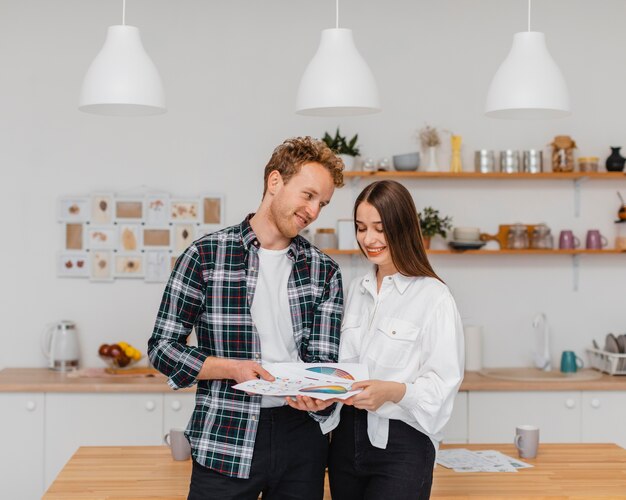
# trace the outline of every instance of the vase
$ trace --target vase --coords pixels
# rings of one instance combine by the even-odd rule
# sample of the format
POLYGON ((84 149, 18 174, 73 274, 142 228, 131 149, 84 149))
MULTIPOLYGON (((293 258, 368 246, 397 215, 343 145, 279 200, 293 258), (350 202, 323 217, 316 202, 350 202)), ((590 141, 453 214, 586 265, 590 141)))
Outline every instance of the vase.
POLYGON ((423 235, 422 239, 424 248, 428 250, 429 249, 430 249, 431 238, 429 237, 424 237, 423 235))
POLYGON ((626 159, 620 155, 620 151, 621 147, 611 147, 612 152, 610 156, 606 160, 606 170, 612 172, 616 172, 623 171, 625 165, 626 159))
POLYGON ((424 170, 428 172, 435 172, 439 171, 437 163, 437 149, 435 146, 427 147, 424 157, 425 162, 424 163, 424 170))
POLYGON ((458 173, 462 172, 461 149, 462 137, 457 135, 451 135, 451 145, 452 153, 450 167, 450 172, 458 173))
POLYGON ((341 154, 337 156, 342 159, 345 167, 345 170, 352 170, 354 166, 355 158, 356 157, 349 155, 345 154, 341 154))

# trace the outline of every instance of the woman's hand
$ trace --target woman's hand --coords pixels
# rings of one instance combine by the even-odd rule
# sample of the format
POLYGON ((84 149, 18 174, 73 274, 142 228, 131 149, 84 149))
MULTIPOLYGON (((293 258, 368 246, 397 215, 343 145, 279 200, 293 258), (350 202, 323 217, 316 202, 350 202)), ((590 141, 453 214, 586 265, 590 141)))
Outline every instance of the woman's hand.
POLYGON ((287 404, 293 408, 303 411, 313 412, 317 412, 326 409, 334 403, 340 401, 335 399, 322 400, 313 398, 306 396, 302 396, 298 395, 294 398, 290 397, 286 397, 287 404))
POLYGON ((406 390, 406 386, 400 383, 387 381, 375 380, 357 382, 352 384, 352 390, 363 389, 362 392, 342 401, 345 405, 351 405, 359 409, 364 409, 370 411, 375 411, 383 404, 388 401, 395 403, 399 402, 404 396, 406 390))

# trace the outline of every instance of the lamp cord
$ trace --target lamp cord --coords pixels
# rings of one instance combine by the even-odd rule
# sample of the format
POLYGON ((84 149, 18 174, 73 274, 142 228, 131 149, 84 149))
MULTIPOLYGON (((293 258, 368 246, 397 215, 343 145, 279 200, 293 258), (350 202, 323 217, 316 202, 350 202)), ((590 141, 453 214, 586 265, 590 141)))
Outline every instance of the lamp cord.
POLYGON ((122 21, 122 25, 125 25, 125 18, 126 4, 126 0, 122 0, 123 6, 122 21))
POLYGON ((336 29, 340 28, 339 27, 339 0, 336 0, 336 29))
POLYGON ((531 0, 528 0, 528 30, 530 33, 531 29, 530 27, 531 15, 531 0))

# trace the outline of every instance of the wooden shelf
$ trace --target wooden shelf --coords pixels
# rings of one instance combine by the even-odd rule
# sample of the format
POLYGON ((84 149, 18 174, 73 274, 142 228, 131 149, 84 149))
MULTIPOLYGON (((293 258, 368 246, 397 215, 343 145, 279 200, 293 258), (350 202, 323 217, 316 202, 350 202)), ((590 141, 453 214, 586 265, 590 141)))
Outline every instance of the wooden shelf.
MULTIPOLYGON (((613 249, 595 250, 580 249, 566 250, 557 249, 553 250, 532 249, 516 250, 443 250, 428 250, 427 253, 431 255, 457 255, 461 254, 482 255, 588 255, 626 254, 626 250, 613 249)), ((350 250, 322 249, 322 251, 328 255, 361 255, 360 250, 350 250)))
POLYGON ((514 180, 518 179, 547 180, 571 180, 575 181, 583 179, 598 180, 603 179, 607 180, 611 179, 626 179, 626 173, 622 172, 572 172, 564 173, 546 172, 534 174, 528 173, 519 173, 511 174, 499 172, 487 173, 470 172, 468 171, 459 173, 447 172, 393 171, 344 171, 343 174, 345 178, 359 178, 361 177, 373 179, 384 178, 405 178, 428 179, 465 179, 514 180))

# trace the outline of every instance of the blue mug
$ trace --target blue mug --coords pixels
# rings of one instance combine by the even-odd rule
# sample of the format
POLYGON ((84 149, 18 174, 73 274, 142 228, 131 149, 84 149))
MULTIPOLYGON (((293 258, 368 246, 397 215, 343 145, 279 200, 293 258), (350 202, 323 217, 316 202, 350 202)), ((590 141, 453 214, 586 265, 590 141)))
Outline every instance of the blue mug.
POLYGON ((583 362, 581 358, 577 356, 573 351, 563 351, 561 358, 561 372, 566 373, 575 373, 579 369, 583 369, 583 362))

